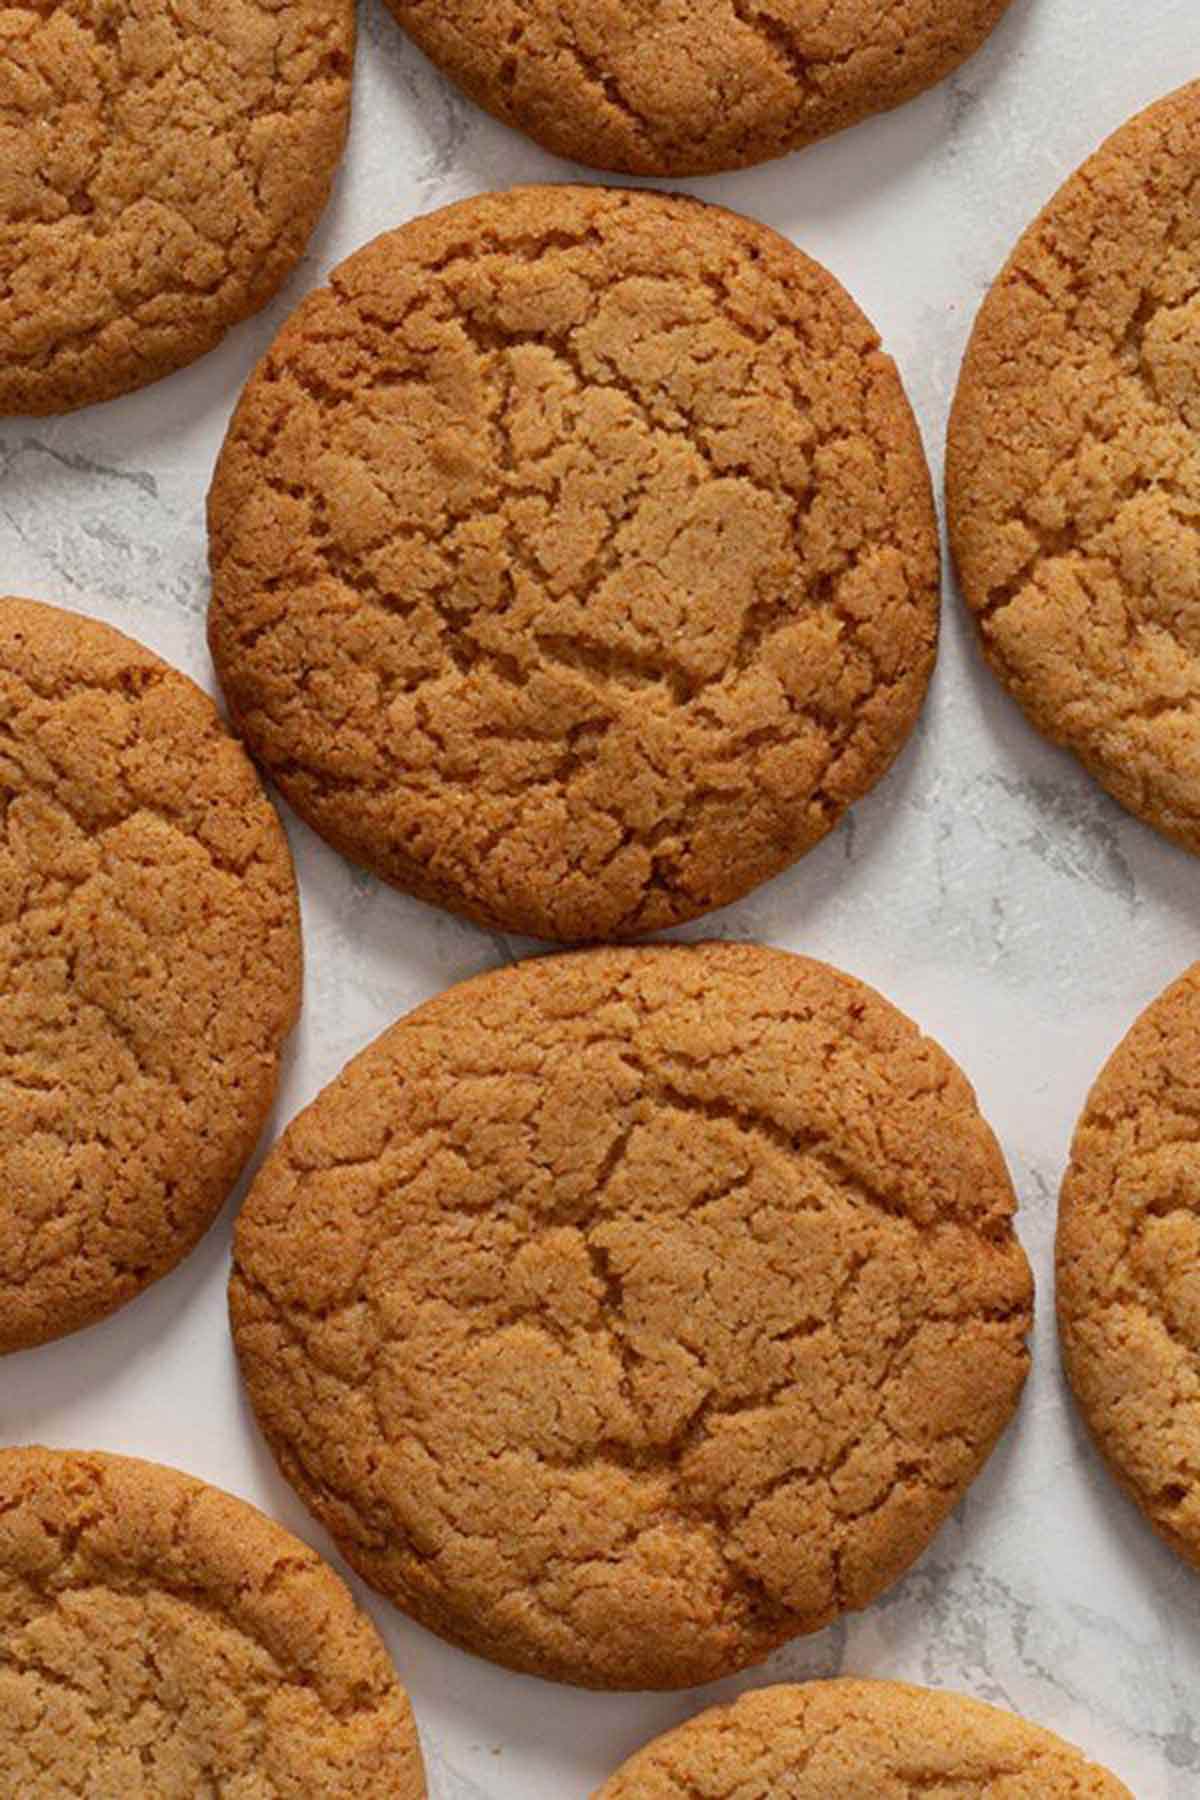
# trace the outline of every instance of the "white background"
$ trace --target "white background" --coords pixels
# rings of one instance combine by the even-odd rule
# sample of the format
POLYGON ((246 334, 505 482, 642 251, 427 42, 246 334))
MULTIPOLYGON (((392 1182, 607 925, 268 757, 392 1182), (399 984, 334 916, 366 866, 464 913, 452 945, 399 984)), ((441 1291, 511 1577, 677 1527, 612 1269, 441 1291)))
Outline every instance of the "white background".
MULTIPOLYGON (((1040 1292, 1034 1372, 1019 1416, 985 1474, 911 1576, 867 1613, 792 1645, 750 1676, 693 1694, 625 1697, 585 1694, 513 1676, 444 1646, 355 1584, 385 1635, 417 1707, 435 1800, 577 1800, 645 1738, 743 1685, 845 1670, 951 1686, 1020 1710, 1089 1748, 1145 1800, 1183 1800, 1200 1792, 1200 1580, 1159 1544, 1101 1470, 1063 1391, 1051 1319, 1054 1202, 1074 1121, 1094 1074, 1139 1010, 1200 952, 1196 864, 1112 804, 1069 758, 1038 740, 984 670, 948 581, 940 663, 920 729, 890 777, 826 843, 788 874, 687 934, 747 937, 816 954, 863 976, 918 1019, 966 1068, 1010 1158, 1040 1292)), ((952 80, 898 112, 766 168, 681 185, 767 221, 830 266, 870 314, 900 364, 939 479, 946 414, 972 315, 1018 233, 1075 165, 1132 112, 1200 71, 1200 18, 1195 0, 1017 0, 989 45, 952 80)), ((350 154, 308 257, 278 301, 201 363, 139 395, 62 420, 0 424, 0 588, 97 614, 141 638, 209 688, 203 496, 239 386, 295 301, 359 242, 426 209, 486 188, 579 174, 476 112, 429 69, 376 0, 364 4, 350 154)), ((174 1462, 257 1502, 339 1560, 275 1472, 239 1394, 223 1308, 232 1206, 183 1268, 102 1327, 0 1363, 0 1441, 108 1448, 174 1462)), ((304 1018, 289 1055, 272 1134, 386 1023, 447 984, 524 949, 437 914, 355 871, 289 817, 302 889, 307 956, 304 1018)))

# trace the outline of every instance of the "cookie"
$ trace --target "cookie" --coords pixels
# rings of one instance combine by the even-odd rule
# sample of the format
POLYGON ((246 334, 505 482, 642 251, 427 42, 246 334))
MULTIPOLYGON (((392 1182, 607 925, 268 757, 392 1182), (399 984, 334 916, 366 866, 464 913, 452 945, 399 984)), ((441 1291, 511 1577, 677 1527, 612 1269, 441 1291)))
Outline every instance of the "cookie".
POLYGON ((1064 1360, 1075 1395, 1098 1446, 1118 1480, 1165 1539, 1195 1566, 1200 1567, 1200 1291, 1196 1271, 1200 1239, 1200 964, 1196 964, 1145 1011, 1113 1054, 1094 1086, 1078 1124, 1060 1202, 1057 1248, 1057 1304, 1064 1360))
POLYGON ((352 0, 42 0, 0 11, 0 413, 49 414, 112 398, 167 374, 210 350, 229 329, 265 304, 296 264, 327 198, 347 129, 354 36, 352 0))
POLYGON ((643 0, 631 5, 606 0, 451 0, 387 0, 392 12, 421 48, 481 106, 559 155, 602 169, 673 176, 702 174, 762 162, 837 132, 871 114, 891 109, 938 81, 978 48, 1006 10, 1009 0, 846 0, 819 8, 804 0, 643 0))
POLYGON ((839 1679, 771 1687, 744 1695, 732 1705, 712 1708, 648 1745, 598 1790, 595 1800, 757 1800, 904 1800, 926 1791, 951 1800, 1133 1800, 1125 1785, 1053 1734, 1013 1714, 962 1696, 888 1681, 839 1679))
POLYGON ((863 316, 828 274, 767 229, 712 206, 644 191, 542 187, 466 201, 383 236, 344 264, 294 315, 250 383, 229 430, 210 497, 213 657, 235 721, 292 804, 332 844, 402 888, 495 928, 560 939, 604 938, 669 926, 737 898, 808 850, 888 767, 916 719, 934 658, 938 600, 938 545, 923 451, 897 375, 863 316))
POLYGON ((870 1601, 918 1556, 981 1467, 1014 1408, 1024 1379, 1031 1296, 1028 1266, 1012 1232, 1013 1194, 1000 1152, 956 1066, 874 991, 825 965, 752 945, 595 949, 503 968, 446 992, 383 1034, 292 1124, 259 1173, 237 1224, 230 1295, 234 1335, 250 1399, 283 1472, 359 1572, 419 1621, 453 1642, 518 1670, 598 1688, 670 1688, 714 1680, 870 1601))
POLYGON ((297 898, 287 840, 244 752, 226 733, 211 702, 191 681, 109 626, 53 607, 0 598, 0 1353, 27 1347, 87 1325, 125 1302, 175 1265, 203 1234, 234 1186, 272 1105, 282 1045, 298 1011, 301 958, 297 898))
POLYGON ((982 309, 963 368, 950 427, 948 463, 949 532, 961 580, 991 665, 1038 730, 1076 753, 1118 802, 1187 848, 1200 852, 1200 203, 1200 83, 1193 82, 1120 129, 1065 185, 1020 242, 982 309))
POLYGON ((34 1449, 0 1449, 0 1788, 7 1795, 43 1800, 82 1796, 156 1800, 212 1793, 254 1800, 283 1795, 340 1800, 424 1800, 422 1762, 409 1704, 374 1630, 335 1575, 314 1551, 251 1506, 176 1470, 125 1457, 34 1449))

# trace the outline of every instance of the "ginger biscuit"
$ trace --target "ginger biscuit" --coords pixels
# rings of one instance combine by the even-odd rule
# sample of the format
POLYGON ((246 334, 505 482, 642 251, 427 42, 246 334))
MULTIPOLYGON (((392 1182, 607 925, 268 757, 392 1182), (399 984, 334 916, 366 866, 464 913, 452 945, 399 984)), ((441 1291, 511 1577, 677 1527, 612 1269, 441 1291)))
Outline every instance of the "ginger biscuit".
POLYGON ((992 667, 1039 730, 1073 751, 1122 805, 1195 853, 1200 847, 1200 85, 1193 82, 1124 126, 1066 183, 1020 242, 980 313, 963 368, 948 439, 948 498, 951 541, 963 588, 992 667))
POLYGON ((234 1335, 251 1402, 283 1472, 365 1579, 446 1639, 518 1670, 595 1688, 673 1688, 715 1680, 867 1603, 912 1564, 980 1469, 1015 1407, 1026 1371, 1031 1277, 1011 1227, 1015 1200, 1001 1155, 962 1073, 910 1022, 862 983, 814 961, 750 945, 709 945, 589 950, 502 968, 433 999, 379 1038, 292 1124, 259 1173, 237 1224, 230 1297, 234 1335))
POLYGON ((424 1800, 421 1754, 407 1698, 369 1621, 321 1557, 255 1508, 176 1470, 126 1457, 22 1448, 0 1450, 0 1790, 23 1800, 188 1800, 203 1793, 259 1800, 285 1795, 314 1800, 424 1800))
POLYGON ((226 732, 211 701, 186 677, 107 625, 29 600, 0 599, 0 1353, 56 1338, 113 1311, 175 1265, 204 1233, 234 1185, 272 1105, 282 1045, 298 1011, 301 962, 297 897, 287 839, 243 749, 226 732))
POLYGON ((559 155, 606 170, 676 176, 702 174, 754 164, 826 137, 874 113, 890 110, 940 80, 980 46, 1007 8, 1008 0, 840 0, 819 7, 805 0, 546 0, 387 0, 392 12, 421 48, 481 106, 559 155))
POLYGON ((56 414, 119 395, 171 372, 211 349, 230 328, 264 305, 298 261, 327 198, 346 133, 354 42, 354 0, 31 0, 0 9, 0 413, 56 414))
POLYGON ((720 209, 647 191, 543 187, 469 200, 387 234, 347 261, 295 314, 250 382, 227 435, 210 498, 213 657, 234 719, 289 801, 330 843, 402 888, 492 927, 565 940, 631 935, 685 921, 742 895, 808 850, 887 769, 915 721, 936 653, 938 541, 923 451, 897 374, 869 325, 830 275, 768 229, 720 209))
POLYGON ((927 1791, 950 1800, 1133 1800, 1124 1784, 1055 1735, 1011 1713, 956 1694, 887 1681, 838 1679, 799 1685, 780 1685, 745 1694, 732 1705, 712 1708, 646 1746, 598 1790, 594 1800, 874 1800, 907 1800, 927 1791))
POLYGON ((1162 1536, 1193 1565, 1200 1567, 1200 1014, 1200 964, 1194 965, 1144 1012, 1112 1055, 1092 1090, 1076 1131, 1061 1195, 1057 1247, 1057 1297, 1059 1326, 1067 1373, 1091 1433, 1114 1474, 1162 1536))

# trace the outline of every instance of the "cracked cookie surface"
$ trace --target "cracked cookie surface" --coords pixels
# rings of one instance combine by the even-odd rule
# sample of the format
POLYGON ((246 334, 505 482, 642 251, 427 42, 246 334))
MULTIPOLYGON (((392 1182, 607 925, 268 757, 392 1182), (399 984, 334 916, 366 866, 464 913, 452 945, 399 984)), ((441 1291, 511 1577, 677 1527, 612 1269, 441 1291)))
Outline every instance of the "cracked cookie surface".
POLYGON ((1190 1562, 1200 1568, 1200 1201, 1200 968, 1197 963, 1144 1012, 1111 1057, 1092 1090, 1077 1128, 1060 1201, 1057 1253, 1058 1318, 1067 1372, 1092 1434, 1115 1475, 1163 1537, 1190 1562))
POLYGON ((387 0, 392 12, 424 51, 480 105, 558 154, 599 168, 640 174, 691 175, 744 166, 783 154, 903 102, 939 80, 979 47, 1008 6, 1005 0, 741 0, 519 0, 387 0))
POLYGON ((715 207, 646 192, 545 187, 464 202, 384 236, 349 260, 296 313, 248 385, 221 454, 210 500, 213 656, 234 718, 290 802, 332 844, 403 888, 491 926, 564 940, 633 934, 679 922, 736 898, 808 850, 891 764, 918 712, 936 652, 938 539, 922 449, 899 379, 870 326, 831 276, 769 230, 715 207))
POLYGON ((1200 83, 1193 82, 1122 127, 1066 184, 1020 242, 981 310, 964 365, 948 438, 949 531, 965 597, 975 613, 988 660, 1037 728, 1073 751, 1121 804, 1194 852, 1200 852, 1200 258, 1200 83))
POLYGON ((911 1800, 932 1792, 941 1800, 1133 1800, 1125 1785, 1053 1734, 1013 1714, 959 1695, 892 1682, 839 1679, 772 1687, 747 1694, 730 1706, 715 1707, 647 1745, 598 1790, 594 1800, 865 1800, 911 1800))
POLYGON ((89 1324, 132 1298, 191 1250, 224 1203, 259 1135, 274 1097, 281 1047, 298 1010, 301 956, 297 897, 287 839, 244 751, 226 732, 211 701, 186 677, 107 625, 56 608, 0 598, 0 1352, 27 1347, 89 1324))
POLYGON ((0 413, 49 414, 112 398, 175 370, 212 348, 229 328, 265 304, 299 259, 327 196, 346 133, 354 41, 353 0, 25 0, 0 9, 0 413))
POLYGON ((1013 1194, 999 1150, 959 1069, 878 994, 832 968, 781 952, 716 944, 584 951, 503 968, 435 998, 367 1048, 288 1130, 258 1175, 237 1225, 230 1309, 242 1369, 255 1410, 284 1473, 364 1577, 443 1637, 514 1668, 597 1688, 667 1688, 713 1680, 869 1601, 913 1561, 979 1470, 1013 1410, 1024 1378, 1031 1299, 1028 1266, 1012 1232, 1013 1194))
POLYGON ((201 1793, 233 1800, 424 1800, 425 1780, 410 1707, 375 1631, 332 1571, 313 1550, 248 1504, 173 1469, 125 1457, 33 1449, 0 1449, 0 1789, 24 1800, 190 1800, 201 1793))

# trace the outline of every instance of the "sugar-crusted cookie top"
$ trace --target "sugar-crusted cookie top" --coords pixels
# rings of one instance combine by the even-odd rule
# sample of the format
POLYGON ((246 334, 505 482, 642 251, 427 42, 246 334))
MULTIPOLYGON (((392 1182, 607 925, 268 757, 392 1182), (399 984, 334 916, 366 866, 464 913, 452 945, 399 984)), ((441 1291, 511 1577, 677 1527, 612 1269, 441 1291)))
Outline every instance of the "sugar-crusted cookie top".
POLYGON ((223 449, 211 498, 214 654, 231 710, 290 800, 329 840, 407 889, 489 924, 556 938, 606 937, 669 925, 737 897, 805 851, 887 767, 913 723, 933 661, 937 608, 937 538, 923 454, 899 381, 870 326, 831 277, 771 231, 722 210, 646 192, 545 187, 464 202, 381 238, 347 262, 294 315, 248 387, 223 449))
POLYGON ((1125 1785, 1051 1733, 1015 1715, 958 1695, 891 1682, 842 1679, 766 1688, 746 1695, 731 1706, 713 1708, 655 1741, 631 1759, 598 1791, 595 1800, 757 1800, 910 1800, 932 1791, 942 1800, 1124 1800, 1133 1800, 1125 1785))
POLYGON ((1200 850, 1200 235, 1200 83, 1193 83, 1144 112, 1118 132, 1069 180, 1026 234, 983 306, 964 365, 949 440, 948 491, 952 543, 963 586, 992 664, 1039 729, 1074 750, 1119 801, 1192 850, 1200 850))
POLYGON ((189 1250, 224 1202, 261 1129, 274 1094, 281 1044, 297 1012, 301 972, 297 898, 286 839, 246 754, 226 733, 210 700, 192 682, 122 634, 80 615, 18 599, 0 599, 0 1352, 29 1345, 85 1325, 131 1297, 189 1250))
POLYGON ((1200 1566, 1200 1146, 1200 967, 1197 963, 1145 1011, 1116 1050, 1092 1090, 1077 1128, 1061 1197, 1058 1243, 1058 1308, 1067 1368, 1090 1428, 1114 1470, 1155 1526, 1186 1558, 1200 1566))
POLYGON ((422 1800, 426 1789, 410 1707, 371 1625, 317 1553, 250 1506, 175 1470, 127 1458, 36 1449, 0 1450, 0 1788, 8 1795, 54 1800, 120 1794, 123 1800, 163 1800, 209 1792, 260 1800, 293 1793, 319 1800, 422 1800))
POLYGON ((230 1303, 248 1392, 283 1469, 359 1571, 435 1631, 512 1667, 599 1687, 681 1686, 714 1679, 870 1600, 914 1559, 980 1467, 1014 1406, 1025 1374, 1030 1274, 1012 1231, 1013 1193, 997 1146, 956 1066, 877 994, 822 964, 746 945, 586 951, 497 971, 432 1000, 368 1048, 291 1126, 259 1174, 238 1223, 230 1303))
POLYGON ((1005 10, 1009 0, 845 0, 819 5, 799 0, 541 0, 387 0, 394 14, 426 52, 483 106, 561 155, 605 169, 664 175, 698 174, 760 162, 838 131, 871 113, 892 108, 940 79, 980 45, 1005 10))
POLYGON ((212 347, 227 328, 263 304, 296 262, 326 198, 346 129, 354 35, 353 0, 27 0, 0 10, 0 413, 53 413, 112 397, 176 369, 212 347))

